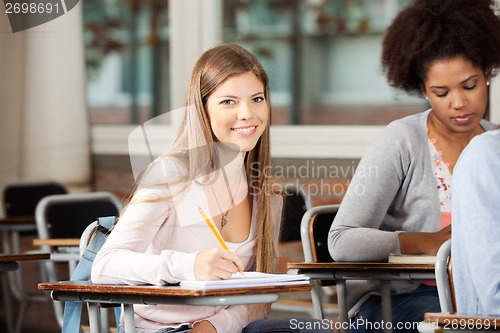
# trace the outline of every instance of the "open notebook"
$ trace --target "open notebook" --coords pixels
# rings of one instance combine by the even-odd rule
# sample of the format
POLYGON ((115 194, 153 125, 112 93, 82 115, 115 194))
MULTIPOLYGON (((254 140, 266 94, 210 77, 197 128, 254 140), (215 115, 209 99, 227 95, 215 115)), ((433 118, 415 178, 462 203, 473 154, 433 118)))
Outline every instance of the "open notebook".
POLYGON ((205 289, 236 288, 240 287, 261 286, 299 285, 310 284, 309 277, 302 275, 280 274, 271 274, 251 271, 253 272, 234 273, 230 279, 224 280, 203 281, 193 280, 185 280, 180 282, 181 286, 185 287, 205 289))

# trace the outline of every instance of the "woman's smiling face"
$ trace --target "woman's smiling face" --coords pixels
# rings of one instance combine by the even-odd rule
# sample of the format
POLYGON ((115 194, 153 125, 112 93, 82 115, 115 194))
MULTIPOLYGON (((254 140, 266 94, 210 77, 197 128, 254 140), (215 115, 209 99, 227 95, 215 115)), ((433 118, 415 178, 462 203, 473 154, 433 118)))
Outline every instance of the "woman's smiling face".
POLYGON ((209 97, 206 104, 212 130, 218 141, 236 144, 240 147, 240 151, 247 152, 253 149, 268 124, 269 114, 269 108, 265 93, 264 85, 253 72, 248 72, 243 74, 231 77, 217 87, 209 97))

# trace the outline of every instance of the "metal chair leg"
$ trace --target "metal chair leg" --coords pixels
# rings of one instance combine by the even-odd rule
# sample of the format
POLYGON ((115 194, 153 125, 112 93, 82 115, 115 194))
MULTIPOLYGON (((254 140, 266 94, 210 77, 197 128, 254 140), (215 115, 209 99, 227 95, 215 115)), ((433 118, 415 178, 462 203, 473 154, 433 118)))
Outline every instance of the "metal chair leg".
POLYGON ((9 281, 7 273, 4 272, 0 274, 2 288, 3 302, 5 318, 8 333, 12 333, 14 332, 13 327, 12 317, 11 306, 10 298, 9 281))

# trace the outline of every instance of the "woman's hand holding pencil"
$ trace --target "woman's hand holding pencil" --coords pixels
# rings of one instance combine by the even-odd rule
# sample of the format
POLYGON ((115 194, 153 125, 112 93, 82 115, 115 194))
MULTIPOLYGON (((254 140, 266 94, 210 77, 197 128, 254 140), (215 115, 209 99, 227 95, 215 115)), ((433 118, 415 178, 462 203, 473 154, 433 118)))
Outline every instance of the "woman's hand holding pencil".
POLYGON ((234 272, 243 272, 244 268, 242 260, 236 251, 230 250, 228 248, 224 241, 215 227, 208 218, 201 208, 199 208, 200 213, 211 230, 220 243, 222 248, 215 248, 200 252, 195 259, 195 276, 197 280, 212 280, 229 279, 234 272))

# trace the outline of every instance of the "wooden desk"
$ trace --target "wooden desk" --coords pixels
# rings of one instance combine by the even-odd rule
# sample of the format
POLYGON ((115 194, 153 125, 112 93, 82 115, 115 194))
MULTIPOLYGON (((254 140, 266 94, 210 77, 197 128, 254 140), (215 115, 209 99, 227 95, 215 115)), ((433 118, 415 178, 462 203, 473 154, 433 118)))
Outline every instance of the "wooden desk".
POLYGON ((79 238, 62 238, 58 239, 33 239, 33 246, 43 246, 47 249, 51 249, 46 246, 58 248, 57 250, 51 253, 51 260, 55 262, 64 262, 68 263, 69 269, 69 276, 71 276, 77 264, 80 259, 80 254, 79 250, 80 240, 79 238), (65 248, 64 251, 60 248, 65 248))
MULTIPOLYGON (((410 280, 433 279, 435 278, 434 264, 408 264, 360 262, 342 262, 320 263, 290 263, 287 265, 289 273, 298 274, 304 274, 308 276, 312 279, 335 280, 336 282, 339 311, 339 318, 340 322, 344 323, 341 328, 341 332, 349 332, 349 321, 347 303, 346 280, 366 280, 373 279, 381 281, 382 287, 381 291, 383 314, 383 318, 384 322, 392 322, 391 297, 390 281, 395 280, 410 280)), ((314 307, 315 316, 323 319, 323 315, 320 303, 315 302, 314 307)), ((385 332, 390 332, 393 330, 386 327, 385 332)))
POLYGON ((99 285, 87 282, 62 281, 53 283, 39 283, 38 289, 52 291, 52 299, 62 301, 81 301, 89 303, 90 333, 100 333, 99 322, 99 316, 97 303, 123 304, 124 308, 125 328, 127 332, 135 332, 135 326, 133 304, 171 304, 205 306, 224 306, 242 304, 271 303, 276 301, 280 297, 277 293, 307 291, 312 289, 309 283, 301 285, 275 286, 205 290, 193 289, 178 286, 124 285, 99 285))
POLYGON ((33 241, 33 245, 36 246, 43 246, 43 245, 60 247, 61 246, 79 246, 80 242, 80 238, 63 238, 59 239, 34 239, 33 241))
POLYGON ((20 254, 0 254, 0 268, 11 263, 16 263, 20 261, 26 261, 45 260, 50 259, 50 254, 48 253, 28 253, 24 254, 22 253, 20 254))
POLYGON ((35 217, 33 216, 16 216, 12 217, 8 217, 0 218, 0 224, 10 224, 14 225, 25 224, 31 224, 35 225, 36 224, 35 217))
POLYGON ((5 318, 6 317, 7 330, 9 333, 14 332, 10 302, 10 296, 9 283, 8 279, 7 272, 17 270, 19 267, 19 261, 45 260, 50 258, 50 253, 38 253, 34 254, 0 254, 0 274, 2 289, 5 318))
POLYGON ((425 313, 424 318, 424 322, 432 324, 429 331, 434 330, 433 332, 467 332, 490 331, 500 331, 500 317, 469 316, 446 313, 425 313))

